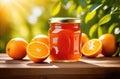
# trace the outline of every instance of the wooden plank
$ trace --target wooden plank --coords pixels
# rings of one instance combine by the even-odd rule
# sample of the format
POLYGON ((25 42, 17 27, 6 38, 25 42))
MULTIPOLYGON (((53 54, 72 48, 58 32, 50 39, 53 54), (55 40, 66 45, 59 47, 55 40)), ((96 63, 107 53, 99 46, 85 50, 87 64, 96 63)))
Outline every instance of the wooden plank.
POLYGON ((120 67, 120 57, 107 57, 95 58, 91 58, 81 57, 83 58, 79 60, 81 61, 76 62, 66 63, 60 63, 50 62, 52 63, 48 62, 38 63, 34 63, 31 61, 26 57, 25 59, 21 60, 14 60, 9 57, 5 54, 0 54, 0 68, 35 68, 33 67, 38 68, 59 68, 57 67, 62 68, 79 68, 86 67, 84 68, 89 67, 87 68, 92 67, 120 67))
POLYGON ((60 63, 52 62, 34 63, 27 58, 26 58, 23 60, 13 60, 10 58, 5 54, 0 54, 0 79, 11 78, 15 78, 19 79, 20 77, 24 78, 29 79, 32 77, 36 78, 36 79, 40 78, 41 79, 48 79, 46 78, 53 79, 62 79, 60 78, 72 79, 76 78, 77 79, 81 78, 88 79, 95 79, 102 78, 100 79, 108 78, 112 78, 114 75, 114 78, 112 79, 118 79, 120 78, 119 73, 120 75, 120 58, 118 57, 110 57, 94 58, 95 59, 91 58, 81 57, 83 58, 80 61, 76 62, 74 62, 60 63))

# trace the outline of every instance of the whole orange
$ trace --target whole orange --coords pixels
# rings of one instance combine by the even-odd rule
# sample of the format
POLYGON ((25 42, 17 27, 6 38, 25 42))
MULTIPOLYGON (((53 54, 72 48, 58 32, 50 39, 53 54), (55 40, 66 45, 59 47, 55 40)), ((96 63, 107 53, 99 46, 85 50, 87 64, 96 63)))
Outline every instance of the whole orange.
POLYGON ((102 54, 105 56, 111 56, 116 52, 116 48, 117 48, 115 36, 112 34, 105 34, 99 37, 99 38, 102 42, 102 49, 103 47, 102 54))
POLYGON ((26 47, 28 43, 26 43, 28 42, 21 38, 14 38, 12 39, 7 43, 6 48, 6 52, 8 55, 9 56, 14 59, 17 60, 24 58, 26 55, 26 47))
POLYGON ((88 35, 84 33, 83 32, 81 37, 82 47, 89 39, 88 35))
POLYGON ((40 34, 42 35, 37 35, 34 37, 33 38, 31 41, 32 42, 39 41, 37 42, 42 42, 48 45, 49 46, 50 41, 48 36, 44 35, 40 34))

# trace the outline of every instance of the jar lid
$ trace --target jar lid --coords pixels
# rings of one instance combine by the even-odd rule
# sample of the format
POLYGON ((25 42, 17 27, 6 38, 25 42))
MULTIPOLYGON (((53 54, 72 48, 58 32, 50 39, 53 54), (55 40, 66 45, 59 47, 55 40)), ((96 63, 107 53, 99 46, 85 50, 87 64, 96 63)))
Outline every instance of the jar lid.
POLYGON ((80 23, 80 19, 78 18, 52 18, 48 20, 50 21, 48 22, 53 23, 80 23))

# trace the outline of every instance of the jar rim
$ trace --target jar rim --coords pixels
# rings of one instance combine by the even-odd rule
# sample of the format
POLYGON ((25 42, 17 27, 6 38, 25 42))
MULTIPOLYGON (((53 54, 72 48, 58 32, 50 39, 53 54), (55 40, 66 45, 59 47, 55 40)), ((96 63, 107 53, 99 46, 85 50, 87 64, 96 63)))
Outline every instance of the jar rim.
POLYGON ((49 21, 51 23, 80 23, 81 22, 80 18, 76 18, 66 17, 59 17, 61 18, 58 17, 56 18, 50 18, 49 21))

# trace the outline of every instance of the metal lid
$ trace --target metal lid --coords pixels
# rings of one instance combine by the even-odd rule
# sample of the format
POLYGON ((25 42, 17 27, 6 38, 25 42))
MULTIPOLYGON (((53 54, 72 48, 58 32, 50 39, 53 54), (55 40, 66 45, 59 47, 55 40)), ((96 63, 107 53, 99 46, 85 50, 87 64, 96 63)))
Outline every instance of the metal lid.
POLYGON ((78 18, 52 18, 48 20, 50 21, 48 22, 53 23, 80 23, 80 19, 78 18))

